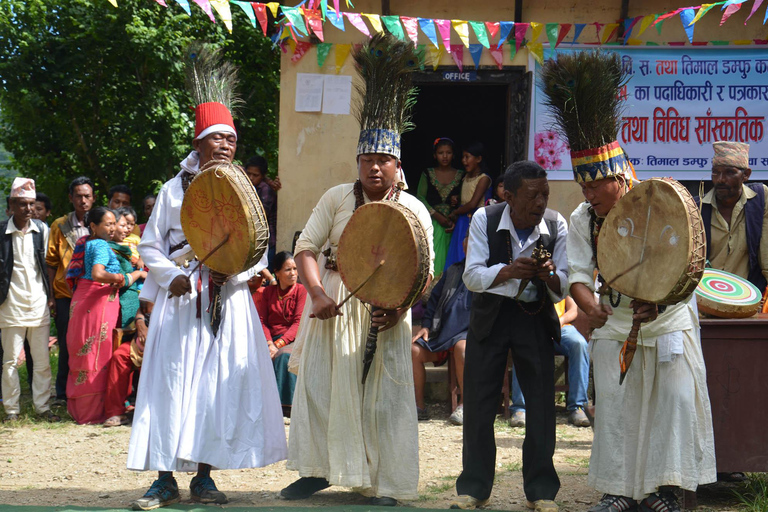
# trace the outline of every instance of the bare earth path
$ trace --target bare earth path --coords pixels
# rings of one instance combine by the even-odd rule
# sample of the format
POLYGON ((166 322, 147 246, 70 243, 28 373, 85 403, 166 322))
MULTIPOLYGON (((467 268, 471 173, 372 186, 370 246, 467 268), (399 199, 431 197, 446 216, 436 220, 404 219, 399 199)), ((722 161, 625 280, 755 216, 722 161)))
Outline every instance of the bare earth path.
MULTIPOLYGON (((125 467, 130 427, 106 429, 99 426, 78 426, 70 422, 50 426, 28 423, 12 427, 0 424, 0 504, 59 506, 91 506, 121 509, 145 492, 155 475, 128 471, 125 467)), ((455 479, 461 468, 462 428, 446 423, 448 412, 435 405, 432 421, 419 423, 420 465, 419 500, 404 505, 425 508, 447 508, 455 493, 455 479)), ((230 497, 230 506, 243 507, 365 505, 365 498, 342 488, 331 488, 304 502, 288 502, 279 498, 279 490, 297 478, 296 473, 287 471, 284 462, 266 468, 215 472, 217 485, 230 497)), ((592 430, 568 425, 563 411, 558 414, 556 465, 563 486, 557 498, 563 511, 584 511, 599 499, 599 495, 585 484, 592 439, 592 430)), ((525 498, 522 490, 521 453, 524 429, 507 427, 501 420, 497 422, 496 435, 498 448, 496 480, 490 508, 506 510, 525 510, 525 498)), ((700 510, 737 510, 736 501, 726 489, 710 499, 700 496, 700 510)), ((177 475, 184 503, 190 504, 187 489, 191 475, 177 475)))

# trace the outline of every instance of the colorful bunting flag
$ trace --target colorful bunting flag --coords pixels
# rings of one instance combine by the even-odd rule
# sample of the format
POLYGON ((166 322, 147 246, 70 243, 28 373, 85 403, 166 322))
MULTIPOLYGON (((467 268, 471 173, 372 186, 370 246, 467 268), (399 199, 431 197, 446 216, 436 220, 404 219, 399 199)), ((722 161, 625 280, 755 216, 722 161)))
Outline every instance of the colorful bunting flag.
POLYGON ((575 29, 574 36, 573 40, 571 44, 576 44, 577 41, 581 33, 582 32, 586 25, 585 23, 577 23, 579 24, 575 24, 575 29))
POLYGON ((348 21, 364 35, 370 38, 371 36, 367 26, 363 20, 360 13, 347 12, 342 13, 346 16, 348 21))
POLYGON ((231 0, 231 3, 238 5, 246 15, 251 23, 252 27, 256 28, 256 20, 253 9, 250 3, 236 0, 231 0))
POLYGON ((570 30, 572 24, 561 24, 560 23, 558 31, 559 30, 556 43, 556 47, 560 45, 570 30))
POLYGON ((636 25, 643 17, 638 15, 637 17, 629 19, 624 19, 624 36, 623 34, 624 41, 625 45, 629 39, 631 35, 632 31, 636 25))
POLYGON ((232 16, 230 7, 229 0, 209 0, 211 4, 218 14, 227 29, 229 33, 232 33, 232 16))
POLYGON ((474 63, 476 69, 479 67, 482 55, 484 44, 470 44, 469 49, 470 54, 474 63))
POLYGON ((298 63, 303 57, 307 52, 311 46, 311 43, 307 41, 299 41, 295 43, 295 48, 291 60, 294 63, 298 63))
POLYGON ((502 21, 499 22, 500 26, 500 33, 499 40, 496 46, 499 48, 502 46, 509 36, 511 32, 516 25, 514 22, 502 21))
POLYGON ((694 24, 700 20, 707 12, 713 8, 716 4, 712 3, 714 4, 701 4, 701 5, 696 14, 696 15, 691 22, 691 24, 694 24))
POLYGON ((500 25, 499 22, 485 22, 485 25, 489 35, 489 39, 491 40, 495 38, 498 33, 500 29, 500 25))
POLYGON ((742 2, 728 4, 726 2, 727 7, 726 7, 722 18, 720 22, 721 27, 729 17, 736 12, 741 9, 741 4, 747 0, 742 0, 742 2))
POLYGON ((619 23, 610 23, 605 25, 605 29, 604 29, 601 41, 603 45, 604 44, 613 38, 616 34, 618 30, 619 23))
POLYGON ((278 9, 281 5, 277 2, 270 2, 265 5, 270 9, 270 10, 273 16, 273 18, 277 18, 278 14, 278 9))
POLYGON ((330 43, 323 43, 325 42, 317 44, 317 61, 318 67, 322 68, 333 45, 330 43))
POLYGON ((559 23, 547 23, 545 26, 545 30, 550 47, 550 49, 555 49, 558 43, 558 35, 559 23))
POLYGON ((654 14, 644 16, 640 24, 640 28, 638 34, 638 36, 642 35, 645 31, 656 19, 658 15, 654 14))
POLYGON ((511 41, 508 41, 508 45, 510 54, 510 61, 511 63, 514 59, 517 53, 516 46, 515 42, 511 41))
POLYGON ((479 43, 486 48, 490 48, 486 26, 483 22, 473 21, 469 21, 469 24, 472 28, 479 43))
POLYGON ((735 40, 731 42, 735 45, 750 45, 752 44, 752 40, 748 39, 746 40, 735 40))
POLYGON ((680 12, 680 16, 682 24, 688 38, 689 42, 693 43, 694 29, 695 27, 692 21, 695 16, 694 8, 687 8, 680 12))
POLYGON ((661 35, 663 22, 665 20, 662 20, 657 23, 658 22, 654 22, 654 25, 656 29, 658 34, 661 35))
POLYGON ((116 0, 108 0, 113 6, 113 7, 117 8, 118 6, 116 0))
POLYGON ((543 65, 543 44, 539 42, 532 42, 527 45, 527 48, 534 58, 539 65, 543 65))
POLYGON ((423 32, 434 46, 436 47, 440 46, 438 44, 437 37, 434 24, 434 20, 429 18, 418 18, 419 26, 423 32))
POLYGON ((370 23, 375 33, 379 33, 383 32, 381 20, 379 15, 375 14, 362 14, 370 23))
POLYGON ((342 14, 330 7, 328 7, 327 19, 331 22, 334 27, 342 31, 345 31, 345 28, 343 20, 344 18, 342 14))
POLYGON ((432 67, 434 72, 436 70, 440 63, 443 53, 443 48, 437 46, 429 47, 429 53, 430 61, 429 63, 432 67))
POLYGON ((460 72, 463 72, 463 64, 464 46, 460 44, 456 45, 451 45, 450 49, 450 53, 452 57, 460 72))
POLYGON ((340 73, 343 67, 345 61, 351 50, 352 44, 335 44, 335 66, 336 74, 340 73))
POLYGON ((319 10, 305 10, 305 14, 307 22, 311 29, 317 36, 320 41, 324 41, 323 26, 323 22, 321 18, 321 14, 319 10))
POLYGON ((493 59, 496 63, 499 70, 501 70, 503 66, 503 46, 490 47, 489 51, 493 59))
POLYGON ((418 43, 418 31, 417 33, 418 20, 417 18, 400 16, 400 19, 403 25, 408 36, 416 46, 418 43))
POLYGON ((434 21, 437 26, 444 44, 445 49, 451 54, 450 35, 450 21, 445 19, 435 19, 434 21))
POLYGON ((193 0, 208 16, 213 23, 215 23, 215 19, 212 10, 209 0, 193 0))
POLYGON ((162 6, 167 8, 167 5, 165 1, 163 0, 155 0, 156 2, 162 6))
POLYGON ((176 1, 189 16, 191 16, 191 10, 189 5, 188 0, 176 0, 176 1))
MULTIPOLYGON (((749 20, 754 14, 757 10, 762 4, 764 0, 754 0, 754 3, 752 9, 750 13, 746 19, 744 24, 746 25, 749 20)), ((766 16, 768 16, 768 9, 766 12, 766 16)))
POLYGON ((529 25, 528 23, 517 23, 514 27, 515 31, 516 51, 519 51, 529 25))
POLYGON ((267 35, 267 27, 268 19, 266 11, 266 4, 252 2, 251 5, 260 25, 265 36, 267 35))
POLYGON ((597 22, 594 22, 590 24, 594 26, 595 26, 596 32, 596 39, 598 42, 601 41, 600 33, 605 24, 597 22))
POLYGON ((404 40, 405 36, 400 20, 398 16, 393 15, 391 16, 382 16, 381 18, 386 29, 395 37, 400 40, 404 40))
POLYGON ((459 37, 464 47, 468 48, 469 44, 469 25, 467 21, 461 20, 451 20, 451 24, 459 37))
POLYGON ((533 42, 537 42, 541 34, 543 29, 543 25, 540 23, 536 22, 532 22, 530 23, 531 31, 531 41, 533 42))
POLYGON ((304 18, 299 10, 299 8, 297 7, 282 6, 282 12, 286 17, 291 26, 302 36, 308 36, 308 34, 305 23, 304 18))
POLYGON ((419 66, 420 70, 424 70, 425 66, 426 54, 426 44, 420 44, 416 46, 416 54, 419 60, 419 66))

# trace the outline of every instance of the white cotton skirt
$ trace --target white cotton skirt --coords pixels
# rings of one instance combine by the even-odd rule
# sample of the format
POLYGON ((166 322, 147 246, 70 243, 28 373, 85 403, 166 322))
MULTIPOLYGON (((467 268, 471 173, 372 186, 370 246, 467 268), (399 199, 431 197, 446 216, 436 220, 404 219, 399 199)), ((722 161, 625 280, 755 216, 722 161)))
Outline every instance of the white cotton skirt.
POLYGON ((142 367, 127 463, 129 470, 196 471, 198 462, 208 464, 217 469, 235 469, 265 466, 286 459, 287 451, 282 413, 273 369, 262 327, 246 284, 227 284, 222 288, 223 310, 218 336, 213 337, 208 315, 208 273, 204 266, 201 317, 197 319, 196 288, 198 272, 191 276, 193 293, 177 298, 167 298, 167 290, 161 289, 152 313, 142 367))
MULTIPOLYGON (((298 378, 294 396, 290 431, 288 468, 299 472, 300 477, 323 477, 333 485, 349 487, 368 496, 384 496, 400 499, 416 499, 418 495, 418 430, 411 355, 411 329, 410 312, 394 327, 379 334, 378 347, 365 386, 361 384, 363 366, 362 357, 371 317, 364 304, 352 297, 342 308, 343 315, 327 320, 309 319, 312 299, 308 296, 292 358, 294 369, 298 362, 298 378)), ((322 280, 326 293, 338 303, 348 293, 337 272, 327 271, 322 280)))

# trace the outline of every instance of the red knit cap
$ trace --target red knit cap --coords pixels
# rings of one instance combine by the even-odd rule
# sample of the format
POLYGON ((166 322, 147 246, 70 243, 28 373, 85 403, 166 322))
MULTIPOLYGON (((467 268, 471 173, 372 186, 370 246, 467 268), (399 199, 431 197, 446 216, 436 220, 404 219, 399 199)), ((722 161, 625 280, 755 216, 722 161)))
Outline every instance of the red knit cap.
POLYGON ((201 139, 213 132, 219 132, 230 133, 237 135, 231 113, 224 104, 216 102, 208 102, 198 105, 195 109, 195 116, 196 120, 195 129, 195 139, 201 139))

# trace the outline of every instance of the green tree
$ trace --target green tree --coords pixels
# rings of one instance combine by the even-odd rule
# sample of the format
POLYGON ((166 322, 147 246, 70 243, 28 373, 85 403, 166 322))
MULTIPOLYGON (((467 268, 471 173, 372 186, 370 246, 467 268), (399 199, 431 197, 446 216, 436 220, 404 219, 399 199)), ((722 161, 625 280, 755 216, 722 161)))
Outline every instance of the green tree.
POLYGON ((178 164, 191 149, 194 120, 193 102, 184 85, 185 47, 196 39, 221 48, 225 58, 240 66, 241 94, 245 102, 236 120, 239 138, 237 157, 242 160, 260 152, 271 162, 276 162, 279 55, 259 29, 253 29, 242 11, 233 6, 235 32, 230 35, 222 23, 213 24, 195 4, 190 18, 172 1, 167 9, 150 0, 120 0, 118 9, 103 0, 3 0, 0 12, 0 139, 13 156, 11 164, 20 174, 37 179, 37 188, 52 197, 58 214, 68 211, 67 184, 74 176, 85 175, 93 179, 102 198, 111 184, 126 183, 134 190, 136 207, 144 195, 178 172, 178 164))

